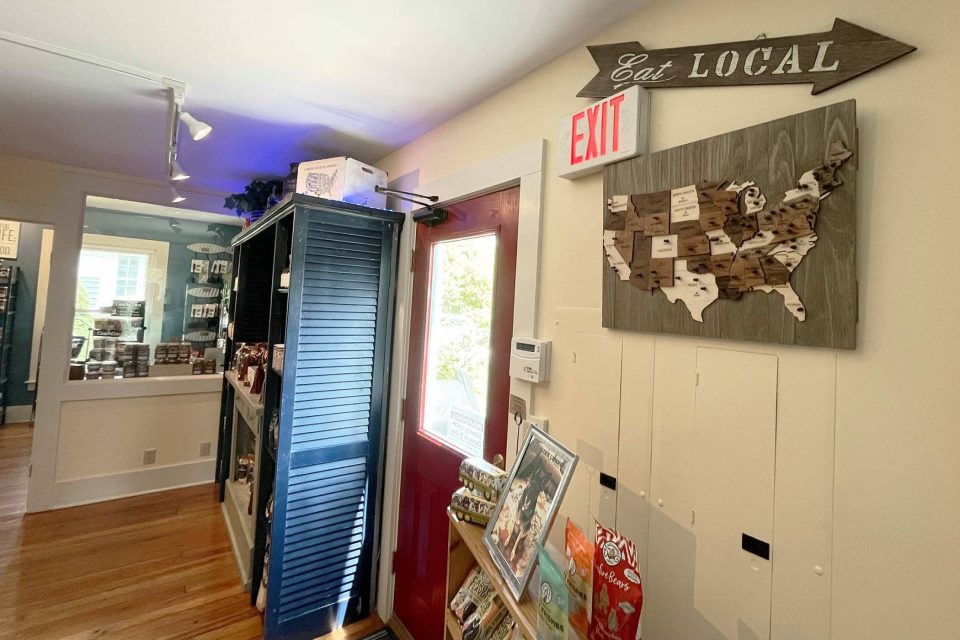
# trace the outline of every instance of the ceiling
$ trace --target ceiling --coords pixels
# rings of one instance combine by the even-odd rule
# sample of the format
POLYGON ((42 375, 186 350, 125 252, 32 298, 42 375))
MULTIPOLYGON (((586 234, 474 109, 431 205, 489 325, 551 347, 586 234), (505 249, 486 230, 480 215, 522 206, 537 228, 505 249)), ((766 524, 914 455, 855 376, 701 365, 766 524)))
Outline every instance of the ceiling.
MULTIPOLYGON (((179 159, 192 177, 184 188, 239 192, 252 177, 284 176, 290 162, 345 154, 372 163, 638 9, 644 0, 484 0, 477 2, 430 0, 335 2, 328 0, 210 0, 118 1, 0 0, 0 30, 187 82, 186 110, 215 128, 209 138, 196 143, 184 135, 179 159)), ((164 179, 168 99, 162 86, 42 51, 0 40, 0 153, 155 179, 164 179)))

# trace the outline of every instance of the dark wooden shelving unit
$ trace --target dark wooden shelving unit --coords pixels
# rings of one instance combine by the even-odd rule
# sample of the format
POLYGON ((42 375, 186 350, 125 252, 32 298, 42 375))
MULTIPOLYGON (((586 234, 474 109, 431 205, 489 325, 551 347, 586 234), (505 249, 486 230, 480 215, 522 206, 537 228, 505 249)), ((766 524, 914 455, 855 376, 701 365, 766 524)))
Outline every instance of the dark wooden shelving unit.
MULTIPOLYGON (((294 196, 233 239, 236 285, 228 307, 234 331, 226 346, 231 358, 237 342, 267 342, 270 355, 263 391, 263 412, 257 441, 255 527, 251 573, 251 602, 256 602, 263 574, 268 573, 264 638, 304 639, 321 636, 338 627, 368 616, 375 601, 385 427, 398 243, 403 216, 399 213, 299 195, 294 196), (275 344, 286 345, 282 373, 274 370, 272 360, 275 344), (274 452, 269 423, 275 410, 279 416, 278 446, 274 452), (280 287, 281 272, 290 269, 290 287, 280 287), (265 513, 272 496, 274 503, 272 522, 265 513), (265 567, 264 557, 268 544, 270 561, 265 567)), ((225 382, 219 452, 226 456, 232 450, 226 416, 234 391, 225 382)), ((230 461, 219 460, 217 478, 226 479, 230 461)))

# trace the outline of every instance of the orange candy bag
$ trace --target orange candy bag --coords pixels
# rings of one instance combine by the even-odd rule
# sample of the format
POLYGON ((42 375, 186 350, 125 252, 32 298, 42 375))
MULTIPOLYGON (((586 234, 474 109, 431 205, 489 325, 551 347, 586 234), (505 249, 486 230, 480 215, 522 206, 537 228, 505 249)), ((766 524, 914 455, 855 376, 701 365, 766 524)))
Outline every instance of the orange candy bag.
POLYGON ((635 544, 615 531, 596 523, 597 534, 595 548, 592 589, 593 593, 592 610, 588 640, 634 640, 637 634, 643 601, 643 595, 635 544))
POLYGON ((570 624, 582 637, 586 637, 589 624, 588 600, 590 592, 594 551, 593 545, 583 532, 573 521, 568 518, 566 523, 565 550, 567 565, 565 573, 565 580, 569 593, 569 618, 570 624))

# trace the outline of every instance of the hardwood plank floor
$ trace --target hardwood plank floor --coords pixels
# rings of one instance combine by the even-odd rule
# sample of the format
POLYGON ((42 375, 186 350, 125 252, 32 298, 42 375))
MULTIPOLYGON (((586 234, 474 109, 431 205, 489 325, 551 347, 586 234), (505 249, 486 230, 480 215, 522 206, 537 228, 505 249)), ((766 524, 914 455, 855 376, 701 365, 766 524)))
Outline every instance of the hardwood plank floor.
MULTIPOLYGON (((214 484, 35 514, 24 514, 33 430, 26 424, 0 425, 0 640, 260 640, 264 631, 259 613, 249 605, 249 595, 242 591, 214 484)), ((319 640, 356 640, 385 627, 375 614, 319 640)))
POLYGON ((0 638, 7 640, 109 640, 214 639, 251 640, 262 638, 261 618, 243 593, 215 491, 213 484, 36 514, 24 514, 32 432, 27 424, 0 426, 0 638))

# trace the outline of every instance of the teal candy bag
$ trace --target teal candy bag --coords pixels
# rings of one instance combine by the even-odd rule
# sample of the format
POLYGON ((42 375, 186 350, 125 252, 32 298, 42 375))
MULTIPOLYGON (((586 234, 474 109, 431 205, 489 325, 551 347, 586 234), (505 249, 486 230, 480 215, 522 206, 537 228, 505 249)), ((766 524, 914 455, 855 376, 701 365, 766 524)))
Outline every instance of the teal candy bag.
POLYGON ((540 581, 538 593, 538 615, 537 636, 538 640, 567 640, 568 632, 569 598, 563 571, 558 567, 545 549, 538 545, 540 576, 540 581))

